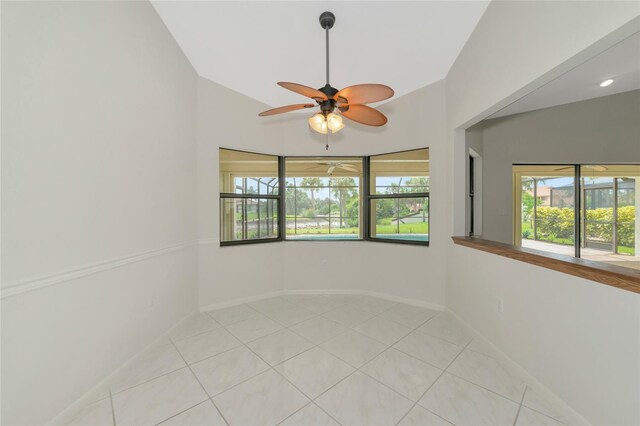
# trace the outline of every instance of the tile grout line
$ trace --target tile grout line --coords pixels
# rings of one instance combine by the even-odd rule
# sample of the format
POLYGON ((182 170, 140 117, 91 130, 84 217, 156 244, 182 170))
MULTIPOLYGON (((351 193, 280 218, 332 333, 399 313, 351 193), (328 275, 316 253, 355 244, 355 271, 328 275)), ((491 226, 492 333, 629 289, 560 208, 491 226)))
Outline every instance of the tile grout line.
POLYGON ((161 422, 155 424, 155 426, 158 426, 167 421, 173 419, 178 416, 196 407, 209 401, 210 400, 206 399, 204 400, 199 402, 194 405, 187 408, 162 420, 161 422))
MULTIPOLYGON (((337 301, 329 298, 322 294, 312 296, 326 298, 337 305, 326 311, 320 313, 305 306, 296 301, 287 300, 283 304, 287 307, 297 307, 306 310, 314 315, 290 325, 285 325, 276 321, 265 313, 260 311, 246 303, 238 306, 245 306, 253 311, 256 315, 251 315, 249 318, 226 325, 224 325, 210 315, 212 311, 202 312, 219 327, 202 331, 195 334, 177 339, 168 336, 166 344, 170 344, 176 350, 186 366, 190 371, 200 385, 207 396, 208 393, 185 358, 181 353, 176 344, 178 342, 218 330, 224 330, 233 336, 239 341, 239 345, 221 352, 191 363, 194 364, 198 363, 230 351, 240 347, 244 347, 254 354, 266 364, 269 368, 219 393, 208 398, 222 417, 225 422, 227 421, 213 401, 213 397, 225 392, 271 369, 273 370, 311 401, 300 409, 312 403, 334 420, 336 420, 321 407, 316 404, 315 400, 322 395, 353 375, 357 371, 359 371, 392 391, 404 397, 392 388, 363 372, 359 369, 370 363, 374 359, 391 348, 398 342, 440 314, 439 312, 421 323, 416 327, 408 326, 392 319, 382 317, 383 314, 399 304, 399 302, 392 302, 387 308, 375 313, 358 306, 363 300, 352 302, 337 301), (373 359, 366 362, 364 364, 323 392, 315 398, 310 398, 295 385, 274 368, 310 350, 317 348, 335 357, 353 368, 349 363, 322 348, 321 345, 349 331, 357 333, 382 344, 386 347, 383 351, 376 355, 373 359), (278 363, 272 366, 250 348, 247 344, 276 333, 283 330, 287 330, 308 341, 308 339, 291 328, 297 325, 316 318, 321 318, 335 323, 345 328, 346 330, 320 343, 311 342, 313 346, 278 363), (411 331, 395 342, 391 346, 387 344, 360 332, 355 328, 375 318, 380 318, 411 329, 411 331), (247 342, 243 342, 227 329, 228 326, 253 318, 258 315, 261 315, 279 324, 282 328, 278 330, 247 342), (345 325, 325 316, 332 311, 346 307, 354 308, 373 315, 365 320, 354 325, 345 325)), ((121 390, 117 394, 149 382, 156 379, 175 372, 183 368, 184 366, 121 390)), ((112 415, 114 426, 115 424, 115 408, 113 402, 113 393, 109 387, 109 394, 111 405, 112 415)), ((163 420, 163 422, 195 407, 206 401, 204 400, 187 409, 173 415, 163 420)), ((423 362, 425 362, 408 354, 404 354, 423 362)), ((280 308, 268 312, 274 312, 280 308)))
MULTIPOLYGON (((459 352, 453 360, 444 368, 440 374, 426 390, 422 394, 416 401, 414 404, 396 424, 397 425, 412 411, 419 402, 438 381, 442 377, 446 371, 464 351, 471 343, 472 340, 464 346, 463 350, 459 352)), ((440 416, 438 416, 449 422, 449 423, 454 423, 440 416)), ((427 409, 430 413, 432 411, 427 409)))
MULTIPOLYGON (((250 348, 247 344, 243 342, 243 345, 269 366, 273 370, 302 394, 310 400, 310 403, 302 407, 298 410, 291 414, 281 421, 282 422, 311 403, 315 404, 320 409, 331 418, 339 424, 341 424, 332 416, 328 413, 320 406, 315 402, 317 398, 324 394, 336 386, 343 381, 352 376, 355 372, 359 371, 392 391, 405 398, 404 395, 399 394, 399 393, 385 384, 370 376, 363 372, 359 368, 352 365, 342 359, 320 347, 320 345, 326 343, 326 341, 319 344, 315 344, 315 342, 311 342, 314 346, 306 350, 292 356, 272 366, 250 348), (326 352, 340 360, 355 370, 343 378, 314 398, 310 398, 307 394, 300 389, 292 382, 288 378, 278 371, 275 367, 281 365, 289 360, 316 348, 318 348, 326 352)), ((295 330, 291 330, 291 327, 314 318, 321 317, 331 321, 330 319, 323 316, 323 314, 318 314, 314 312, 316 314, 313 318, 308 318, 297 323, 287 326, 280 324, 286 329, 306 340, 309 341, 307 338, 295 332, 295 330)), ((357 326, 374 318, 380 315, 390 309, 398 303, 395 303, 388 308, 378 313, 364 321, 356 325, 357 326)), ((369 338, 371 337, 365 335, 350 327, 340 323, 336 323, 345 327, 350 331, 355 332, 369 338)), ((375 339, 371 339, 377 342, 386 346, 385 350, 384 350, 375 356, 374 359, 382 353, 392 347, 375 339)), ((219 393, 223 393, 249 380, 249 379, 237 384, 226 390, 219 393)), ((372 360, 365 362, 361 367, 367 364, 372 360)), ((264 373, 264 371, 252 377, 255 377, 260 374, 264 373)), ((348 303, 343 306, 350 306, 348 303)), ((228 329, 227 331, 233 335, 228 329)), ((333 311, 330 310, 324 313, 333 311)), ((265 313, 263 315, 268 317, 265 313)), ((346 332, 338 334, 341 335, 346 332)), ((341 308, 339 307, 334 309, 341 308)), ((238 337, 234 335, 234 337, 238 337)), ((262 337, 266 337, 266 335, 262 337)), ((334 336, 332 339, 336 337, 334 336)), ((258 339, 252 340, 254 341, 258 339)))
POLYGON ((333 420, 339 425, 342 426, 342 424, 338 422, 329 414, 325 411, 312 400, 310 400, 310 402, 294 412, 288 416, 283 420, 276 424, 276 426, 278 426, 285 422, 288 418, 289 419, 306 408, 312 405, 317 407, 324 413, 333 420))
MULTIPOLYGON (((552 416, 548 414, 537 409, 532 408, 526 405, 522 404, 522 407, 535 412, 544 416, 548 417, 553 420, 563 425, 569 424, 564 421, 559 420, 556 412, 555 411, 553 416, 552 416)), ((531 387, 527 386, 528 390, 529 389, 531 387)))
MULTIPOLYGON (((397 394, 406 399, 406 397, 387 385, 381 382, 375 378, 360 370, 363 367, 383 353, 394 346, 379 341, 368 336, 356 330, 355 327, 357 327, 364 323, 369 321, 381 315, 399 303, 393 303, 392 305, 385 309, 377 313, 373 314, 373 316, 357 324, 353 327, 340 323, 336 323, 348 329, 348 331, 351 331, 373 340, 377 342, 386 346, 386 347, 383 351, 376 355, 373 359, 369 360, 359 367, 355 367, 336 355, 331 353, 320 347, 322 344, 326 343, 326 341, 316 345, 304 351, 290 357, 273 366, 273 367, 252 350, 248 346, 247 344, 243 343, 248 349, 261 359, 275 371, 283 377, 286 381, 290 383, 304 395, 308 398, 315 404, 316 399, 335 387, 340 383, 345 380, 352 376, 354 373, 358 371, 380 384, 397 394), (296 385, 292 383, 289 379, 285 377, 278 371, 274 368, 284 363, 293 358, 311 350, 316 348, 320 348, 319 349, 324 351, 335 357, 348 365, 352 368, 354 368, 354 371, 324 391, 315 398, 311 398, 299 389, 298 389, 296 385)), ((305 339, 308 340, 307 338, 299 334, 294 330, 291 330, 291 327, 314 318, 321 317, 330 321, 337 322, 323 316, 330 311, 335 310, 333 309, 321 314, 316 314, 316 316, 301 321, 295 324, 288 326, 281 324, 284 328, 305 339)), ((431 317, 421 323, 409 333, 407 335, 414 331, 437 316, 439 313, 431 317)), ((358 307, 353 304, 347 303, 340 307, 334 308, 337 309, 346 306, 358 307)), ((220 393, 225 392, 230 389, 239 385, 239 383, 220 393)), ((403 325, 405 324, 400 324, 392 320, 388 320, 396 324, 403 325)), ((246 343, 251 343, 256 340, 261 339, 259 338, 246 343)), ((323 411, 325 410, 321 406, 317 406, 323 411)), ((333 339, 337 336, 333 336, 332 338, 327 340, 328 341, 333 339)), ((424 361, 417 359, 419 358, 411 357, 422 362, 424 361)), ((398 341, 403 339, 406 335, 399 339, 398 341)), ((364 312, 371 313, 370 311, 366 311, 364 312)), ((263 316, 267 316, 266 314, 262 314, 263 316)), ((240 383, 248 381, 248 379, 240 383)), ((333 417, 327 413, 332 419, 333 417)), ((341 335, 346 332, 338 334, 341 335)), ((408 397, 407 400, 411 401, 408 397)), ((228 330, 229 333, 233 334, 228 330)), ((251 378, 258 376, 256 375, 251 378)), ((411 328, 410 326, 406 328, 411 328)), ((432 364, 427 363, 428 365, 432 364)), ((262 337, 266 337, 266 335, 262 337)), ((409 356, 411 355, 405 354, 409 356)), ((440 368, 433 366, 436 368, 440 368)))
MULTIPOLYGON (((292 356, 271 367, 271 368, 280 373, 274 368, 296 357, 313 349, 318 348, 326 352, 344 362, 355 370, 351 373, 325 390, 315 398, 310 398, 312 403, 316 404, 319 408, 333 419, 324 409, 316 403, 317 399, 357 372, 360 372, 380 384, 397 394, 407 399, 411 400, 386 384, 373 377, 361 370, 364 367, 381 355, 391 349, 394 349, 416 360, 438 369, 442 371, 431 385, 427 389, 416 401, 411 408, 400 420, 400 423, 416 405, 419 405, 418 402, 440 378, 445 372, 453 376, 466 382, 479 387, 500 397, 517 404, 514 400, 499 393, 446 370, 456 361, 456 359, 460 356, 467 350, 489 357, 501 363, 505 361, 490 356, 481 352, 475 351, 469 347, 474 340, 478 340, 472 337, 470 341, 463 346, 445 339, 422 332, 419 333, 431 337, 459 347, 461 349, 458 353, 447 365, 444 369, 441 368, 430 363, 405 352, 393 346, 412 333, 416 331, 425 324, 439 315, 439 313, 426 320, 416 327, 410 332, 391 345, 366 335, 355 329, 357 327, 381 315, 388 310, 392 308, 382 311, 370 318, 358 324, 354 327, 347 326, 343 324, 337 323, 349 329, 348 331, 337 334, 339 336, 349 331, 352 331, 386 346, 386 348, 372 359, 365 362, 362 366, 358 367, 353 366, 343 359, 321 347, 325 343, 337 337, 335 336, 300 353, 292 356)), ((317 314, 316 317, 309 318, 290 326, 291 327, 314 318, 320 317, 332 321, 332 320, 323 316, 323 314, 317 314)), ((525 382, 525 388, 520 405, 521 406, 528 386, 525 382)), ((298 334, 295 330, 291 330, 288 326, 282 326, 300 336, 306 339, 305 337, 298 334)), ((291 383, 285 376, 284 378, 299 390, 295 384, 291 383)), ((403 325, 408 328, 407 326, 389 319, 389 321, 392 321, 397 324, 403 325)), ((440 416, 427 409, 431 413, 441 418, 443 417, 440 416)), ((448 420, 443 418, 445 421, 454 424, 448 420)), ((306 396, 309 398, 305 393, 301 391, 306 396)), ((295 412, 300 411, 303 407, 295 412)), ((293 413, 288 417, 291 417, 294 413, 293 413)), ((519 408, 518 413, 521 412, 519 408)))
MULTIPOLYGON (((245 306, 254 313, 248 318, 226 325, 215 319, 211 314, 217 310, 202 312, 219 327, 202 331, 189 336, 176 339, 168 337, 166 344, 171 344, 183 361, 223 419, 228 424, 227 420, 213 401, 213 398, 270 370, 274 371, 303 395, 308 398, 310 402, 286 417, 282 422, 308 406, 313 404, 332 419, 338 421, 315 402, 316 400, 358 372, 360 372, 391 391, 405 398, 409 399, 394 389, 361 370, 390 349, 394 349, 407 356, 418 361, 442 370, 440 374, 400 420, 401 422, 443 375, 446 372, 458 378, 511 401, 511 399, 457 375, 446 371, 466 350, 493 358, 502 363, 505 360, 468 348, 475 338, 466 344, 451 362, 443 369, 394 347, 399 342, 414 332, 452 344, 458 344, 427 333, 418 329, 445 312, 438 312, 415 326, 384 317, 385 313, 403 303, 388 301, 391 305, 378 312, 360 308, 363 300, 345 302, 332 299, 323 294, 311 295, 311 299, 318 297, 329 300, 337 305, 326 311, 319 313, 323 309, 313 310, 302 304, 297 300, 283 300, 280 307, 270 310, 266 313, 262 312, 246 303, 237 306, 245 306), (321 350, 350 366, 355 370, 314 398, 310 398, 285 376, 275 368, 292 359, 316 348, 321 350), (199 363, 241 347, 244 347, 264 362, 268 368, 210 397, 190 365, 199 363), (321 319, 330 321, 344 327, 345 331, 340 332, 317 344, 311 340, 313 346, 282 361, 272 366, 250 348, 248 344, 281 331, 287 330, 305 340, 310 340, 296 331, 293 327, 314 319, 321 319), (338 356, 322 348, 325 343, 338 337, 348 332, 353 332, 368 338, 385 346, 385 349, 359 367, 355 367, 338 356), (238 340, 239 345, 234 347, 194 362, 188 363, 175 343, 207 333, 211 333, 217 330, 224 330, 238 340), (273 332, 246 342, 239 339, 226 328, 230 326, 254 318, 260 315, 278 324, 281 328, 273 332), (382 319, 407 328, 411 330, 393 343, 388 344, 365 334, 356 329, 362 325, 375 319, 382 319), (330 312, 343 308, 353 308, 373 315, 365 320, 354 325, 346 325, 326 316, 330 312), (278 310, 293 307, 308 311, 312 316, 288 325, 283 324, 273 319, 269 314, 278 310)), ((121 390, 117 394, 149 382, 177 371, 185 367, 181 367, 172 371, 160 375, 121 390)), ((111 406, 113 424, 116 424, 113 393, 109 387, 109 395, 111 406)), ((516 422, 523 405, 523 401, 529 387, 525 382, 525 388, 519 405, 516 422)), ((162 421, 163 422, 181 414, 205 402, 205 400, 162 421)), ((426 311, 433 311, 425 307, 426 311)))
MULTIPOLYGON (((265 373, 267 371, 272 370, 304 396, 310 401, 304 405, 293 413, 281 420, 278 424, 283 422, 297 412, 301 410, 309 404, 314 403, 314 399, 311 398, 281 373, 275 369, 275 367, 301 354, 313 349, 318 346, 314 346, 287 359, 273 366, 266 361, 258 354, 251 349, 247 344, 243 343, 244 346, 255 355, 262 360, 265 364, 269 366, 269 369, 262 372, 242 382, 243 383, 256 377, 261 374, 265 373)), ((339 424, 341 424, 328 413, 321 407, 318 407, 331 418, 339 424)), ((239 385, 239 384, 235 385, 221 393, 223 393, 239 385)), ((297 334, 286 327, 284 329, 288 330, 295 334, 297 334)))
MULTIPOLYGON (((371 361, 390 349, 398 342, 440 314, 439 312, 414 327, 409 326, 381 316, 399 303, 394 302, 385 309, 376 313, 362 309, 357 306, 360 302, 353 303, 335 302, 340 305, 322 313, 319 313, 295 302, 286 301, 284 307, 298 307, 314 314, 314 316, 304 319, 293 324, 287 325, 280 323, 269 316, 269 312, 274 312, 281 308, 273 309, 266 313, 259 311, 255 308, 247 304, 243 304, 256 313, 256 314, 244 320, 233 323, 225 326, 210 315, 213 311, 205 312, 214 322, 220 326, 219 328, 207 330, 178 340, 185 340, 208 332, 212 332, 221 328, 236 338, 240 343, 240 345, 222 352, 210 356, 194 362, 192 364, 198 363, 238 348, 244 347, 255 355, 264 362, 270 368, 240 382, 233 386, 215 395, 209 397, 212 403, 214 397, 254 378, 270 369, 274 371, 295 388, 308 398, 310 402, 295 412, 299 411, 303 408, 312 403, 316 405, 316 399, 350 377, 357 371, 358 371, 395 393, 405 398, 406 397, 382 382, 362 371, 360 369, 371 362, 371 361), (333 336, 325 341, 318 344, 312 342, 313 346, 280 362, 272 366, 250 348, 248 344, 260 339, 274 334, 283 330, 287 330, 308 341, 306 337, 301 335, 291 328, 292 327, 315 318, 322 318, 336 323, 346 328, 346 332, 338 333, 338 336, 343 334, 350 331, 354 332, 386 346, 384 350, 376 355, 373 359, 369 360, 359 367, 353 366, 336 355, 329 352, 328 353, 355 369, 354 371, 327 389, 315 398, 311 398, 303 392, 293 383, 279 372, 276 367, 310 350, 317 348, 326 352, 328 352, 319 346, 337 337, 333 336), (411 329, 411 331, 396 341, 391 345, 387 344, 360 332, 356 328, 365 323, 376 318, 380 318, 411 329), (237 338, 227 327, 255 317, 261 315, 279 324, 282 328, 273 332, 249 341, 245 342, 237 338), (352 307, 374 315, 373 316, 352 326, 343 324, 324 316, 334 310, 345 307, 352 307)), ((177 347, 174 340, 170 338, 170 342, 178 352, 187 366, 188 367, 207 395, 208 394, 191 368, 191 365, 184 358, 177 347)), ((394 349, 421 362, 431 365, 431 364, 395 348, 394 349)), ((317 407, 334 420, 336 420, 320 406, 317 407)), ((214 402, 215 408, 222 414, 214 402)), ((442 339, 450 344, 452 342, 442 339)), ((176 413, 173 417, 182 413, 176 413)), ((321 294, 320 297, 325 297, 321 294)), ((461 349, 466 349, 466 346, 461 349)), ((439 367, 433 366, 434 367, 439 369, 439 367)))
POLYGON ((513 423, 513 426, 515 426, 519 417, 520 412, 522 408, 522 403, 523 405, 524 398, 528 389, 528 385, 525 385, 525 389, 522 395, 520 403, 517 411, 516 416, 513 423))
MULTIPOLYGON (((194 372, 189 364, 184 358, 173 341, 172 342, 173 346, 178 352, 187 366, 187 367, 195 379, 201 387, 206 396, 208 400, 210 400, 214 407, 218 412, 225 423, 229 426, 229 423, 224 416, 215 403, 209 395, 205 388, 202 384, 197 376, 194 372)), ((193 408, 192 406, 188 409, 193 408)), ((187 411, 186 409, 182 412, 187 411)), ((205 401, 201 401, 201 403, 205 401)), ((181 413, 175 414, 177 415, 181 413)), ((166 421, 166 419, 162 421, 166 421)), ((195 404, 198 405, 200 404, 195 404)))
MULTIPOLYGON (((187 366, 185 365, 168 372, 158 375, 150 379, 145 380, 141 382, 130 386, 113 393, 115 395, 119 395, 119 394, 134 388, 141 385, 146 384, 156 379, 166 376, 170 374, 178 371, 185 368, 187 366)), ((111 388, 109 391, 112 392, 111 388)))
POLYGON ((109 389, 109 396, 111 405, 111 409, 113 426, 116 426, 115 410, 114 406, 113 397, 110 387, 109 389))

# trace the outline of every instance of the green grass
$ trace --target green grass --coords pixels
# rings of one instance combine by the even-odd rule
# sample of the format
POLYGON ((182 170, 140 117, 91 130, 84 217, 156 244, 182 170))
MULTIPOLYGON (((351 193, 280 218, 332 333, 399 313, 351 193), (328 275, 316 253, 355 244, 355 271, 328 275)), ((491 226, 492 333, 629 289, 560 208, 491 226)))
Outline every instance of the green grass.
POLYGON ((621 254, 635 256, 635 249, 634 247, 618 246, 618 253, 621 254))
MULTIPOLYGON (((544 240, 539 238, 540 241, 544 241, 566 245, 573 245, 573 240, 564 238, 565 239, 559 238, 549 239, 544 240)), ((633 247, 622 246, 618 246, 618 253, 621 254, 635 256, 635 248, 633 247)), ((528 230, 530 234, 528 239, 533 240, 533 230, 531 224, 526 222, 522 224, 522 228, 523 234, 528 230)))
MULTIPOLYGON (((403 224, 400 225, 400 234, 406 234, 414 233, 419 234, 427 234, 429 231, 428 223, 420 222, 421 223, 403 224)), ((287 234, 330 234, 328 226, 324 226, 322 227, 313 227, 299 228, 297 232, 293 229, 287 229, 287 234)), ((398 229, 396 225, 376 225, 376 234, 394 234, 398 233, 398 229)), ((359 227, 347 227, 341 228, 332 226, 331 231, 332 234, 359 234, 359 227)))
POLYGON ((332 227, 330 231, 328 227, 316 228, 318 227, 307 227, 305 228, 298 228, 297 231, 293 229, 287 229, 287 234, 330 234, 328 233, 337 234, 359 234, 359 227, 346 227, 342 228, 336 227, 332 227))
MULTIPOLYGON (((573 240, 569 238, 547 237, 539 237, 538 240, 539 241, 549 242, 564 245, 574 245, 573 240)), ((521 228, 522 238, 525 239, 534 240, 533 229, 531 223, 523 222, 521 228), (523 237, 528 230, 529 236, 527 237, 523 237)))
MULTIPOLYGON (((400 224, 399 230, 401 234, 410 233, 425 234, 429 232, 429 224, 425 222, 418 222, 420 223, 400 224)), ((391 225, 376 225, 376 234, 394 234, 398 233, 398 229, 397 225, 389 224, 391 225)))

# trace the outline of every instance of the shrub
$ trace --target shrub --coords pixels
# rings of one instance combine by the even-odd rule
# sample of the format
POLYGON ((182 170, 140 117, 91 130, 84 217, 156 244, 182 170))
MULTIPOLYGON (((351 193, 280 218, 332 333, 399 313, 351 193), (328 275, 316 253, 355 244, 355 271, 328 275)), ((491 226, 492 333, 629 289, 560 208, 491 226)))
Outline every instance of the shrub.
POLYGON ((627 247, 634 247, 635 243, 635 237, 634 233, 635 227, 635 206, 626 206, 618 208, 618 226, 617 230, 618 244, 627 247))
POLYGON ((542 207, 543 206, 537 208, 537 218, 536 222, 537 228, 537 234, 540 239, 550 239, 563 238, 568 239, 572 238, 574 231, 574 212, 572 208, 542 207))
MULTIPOLYGON (((544 240, 559 238, 573 238, 574 214, 573 208, 537 207, 537 231, 539 239, 544 240)), ((588 222, 586 231, 589 238, 610 242, 613 238, 613 208, 601 208, 586 211, 586 218, 588 222)), ((634 247, 635 241, 635 206, 625 206, 618 208, 617 229, 618 245, 629 247, 634 247)), ((528 238, 524 234, 527 231, 523 231, 523 238, 528 238)))

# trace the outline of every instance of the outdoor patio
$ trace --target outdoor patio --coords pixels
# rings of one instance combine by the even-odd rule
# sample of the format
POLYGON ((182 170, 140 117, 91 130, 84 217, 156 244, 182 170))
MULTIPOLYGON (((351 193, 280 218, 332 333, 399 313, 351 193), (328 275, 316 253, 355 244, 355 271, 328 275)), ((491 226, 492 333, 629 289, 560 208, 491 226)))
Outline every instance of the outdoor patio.
MULTIPOLYGON (((608 263, 629 268, 640 269, 640 258, 633 256, 613 253, 609 251, 590 248, 581 248, 581 258, 589 260, 608 263)), ((522 239, 522 247, 529 248, 559 254, 574 256, 574 247, 572 246, 552 243, 527 239, 522 239)))

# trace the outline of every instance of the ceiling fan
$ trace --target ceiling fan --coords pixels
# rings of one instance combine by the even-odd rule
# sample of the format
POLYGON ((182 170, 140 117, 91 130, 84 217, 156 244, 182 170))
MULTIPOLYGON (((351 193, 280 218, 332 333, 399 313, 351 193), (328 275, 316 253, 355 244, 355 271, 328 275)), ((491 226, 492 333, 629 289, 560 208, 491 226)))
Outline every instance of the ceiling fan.
POLYGON ((382 126, 388 122, 384 114, 373 108, 365 105, 371 103, 388 99, 394 95, 394 90, 383 84, 360 84, 347 87, 341 90, 332 87, 329 82, 329 31, 335 23, 335 15, 327 11, 321 14, 319 20, 322 27, 326 33, 326 86, 316 89, 292 82, 278 82, 277 84, 284 88, 300 94, 314 100, 316 103, 307 103, 284 106, 261 112, 258 116, 268 116, 308 108, 320 107, 320 111, 308 119, 311 128, 318 133, 326 134, 330 131, 334 134, 344 127, 342 116, 361 124, 372 126, 382 126))
POLYGON ((338 161, 331 161, 327 162, 320 162, 316 163, 317 165, 306 170, 312 170, 317 168, 321 166, 327 166, 327 174, 331 175, 335 169, 342 169, 349 172, 357 173, 359 172, 358 168, 351 164, 338 161))
MULTIPOLYGON (((601 172, 607 171, 608 167, 600 165, 585 165, 581 167, 592 169, 592 170, 596 171, 601 172)), ((555 169, 555 171, 560 171, 565 170, 572 169, 575 167, 573 166, 565 166, 567 167, 563 167, 555 169)))

